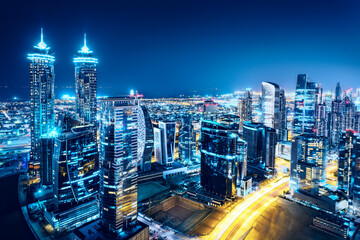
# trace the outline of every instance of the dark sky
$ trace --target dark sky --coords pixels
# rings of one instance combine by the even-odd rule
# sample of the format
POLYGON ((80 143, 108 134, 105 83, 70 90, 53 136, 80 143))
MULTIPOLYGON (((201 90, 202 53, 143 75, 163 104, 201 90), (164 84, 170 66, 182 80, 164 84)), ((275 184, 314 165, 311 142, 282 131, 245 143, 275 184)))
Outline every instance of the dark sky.
POLYGON ((74 86, 74 72, 72 58, 82 45, 83 33, 87 33, 89 47, 99 59, 98 76, 99 94, 113 96, 128 93, 130 89, 136 89, 147 97, 176 96, 183 93, 187 94, 194 90, 199 90, 203 93, 211 93, 217 87, 224 93, 246 88, 260 89, 261 81, 274 81, 290 91, 295 89, 296 73, 308 73, 313 81, 321 82, 327 90, 334 89, 337 81, 342 81, 343 88, 360 87, 360 5, 354 1, 309 0, 265 1, 197 1, 177 0, 155 1, 79 1, 3 1, 0 10, 0 25, 2 32, 0 40, 0 100, 15 96, 28 99, 28 63, 26 56, 40 40, 40 28, 44 27, 45 41, 55 54, 56 90, 57 97, 66 94, 73 95, 73 89, 65 88, 74 86))

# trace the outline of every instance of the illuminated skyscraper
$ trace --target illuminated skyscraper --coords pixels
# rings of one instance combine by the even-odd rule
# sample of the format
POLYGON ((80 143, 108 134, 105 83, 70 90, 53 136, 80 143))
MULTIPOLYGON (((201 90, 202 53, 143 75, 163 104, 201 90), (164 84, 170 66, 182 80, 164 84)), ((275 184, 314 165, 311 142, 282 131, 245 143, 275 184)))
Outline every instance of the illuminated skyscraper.
POLYGON ((43 40, 43 31, 41 28, 41 39, 38 45, 34 46, 35 52, 28 54, 28 58, 30 61, 29 69, 30 83, 30 92, 31 114, 30 124, 31 134, 31 147, 29 167, 30 173, 37 175, 39 174, 41 149, 41 136, 53 130, 55 122, 54 105, 54 81, 55 77, 54 70, 54 65, 55 57, 49 54, 49 49, 43 40))
POLYGON ((84 36, 84 45, 78 53, 78 56, 73 59, 75 67, 75 89, 76 107, 76 115, 78 120, 84 123, 95 123, 96 119, 96 113, 97 107, 96 103, 97 97, 97 67, 98 59, 93 57, 93 51, 90 51, 86 44, 86 33, 84 36))
POLYGON ((101 174, 102 182, 101 186, 102 212, 101 217, 104 227, 111 233, 118 234, 127 229, 136 223, 137 215, 137 180, 138 126, 138 120, 139 108, 135 98, 129 97, 120 97, 116 98, 109 98, 100 100, 100 118, 99 123, 100 141, 100 154, 101 174))
POLYGON ((216 122, 204 120, 206 121, 202 121, 201 132, 201 185, 207 190, 225 197, 230 198, 237 196, 246 195, 251 187, 245 185, 247 170, 247 143, 241 139, 238 133, 238 124, 234 122, 230 122, 221 124, 216 122))
POLYGON ((280 88, 280 86, 274 83, 268 82, 262 82, 262 110, 263 122, 265 126, 275 129, 278 137, 278 141, 283 141, 287 140, 286 117, 286 101, 285 97, 284 90, 280 88))
POLYGON ((139 110, 138 131, 138 168, 142 171, 150 171, 151 169, 151 162, 152 154, 154 147, 154 131, 150 116, 146 107, 146 106, 142 105, 139 110))
POLYGON ((340 83, 339 81, 336 86, 335 95, 335 100, 342 100, 341 94, 342 94, 340 83))
POLYGON ((320 89, 318 84, 314 82, 310 82, 308 79, 307 74, 299 74, 297 77, 297 83, 295 93, 294 121, 293 122, 293 136, 299 135, 304 133, 309 134, 313 134, 315 126, 315 109, 319 94, 320 89))
POLYGON ((352 199, 352 203, 354 212, 359 215, 360 213, 360 136, 355 134, 354 139, 354 145, 352 157, 351 172, 351 184, 350 195, 352 199))
POLYGON ((174 161, 175 145, 175 139, 176 123, 174 122, 159 122, 159 126, 158 128, 154 128, 154 139, 155 157, 155 161, 162 165, 168 166, 172 165, 174 161))
POLYGON ((243 140, 247 142, 248 146, 248 159, 249 165, 253 165, 259 167, 264 170, 268 172, 269 175, 272 175, 274 173, 275 165, 275 152, 277 135, 275 129, 264 126, 262 123, 244 122, 243 125, 243 140))
POLYGON ((240 131, 242 128, 243 122, 246 121, 252 121, 252 95, 250 91, 246 91, 244 97, 240 98, 238 102, 238 112, 240 119, 240 131))
POLYGON ((293 191, 304 191, 310 194, 314 195, 318 194, 320 182, 325 182, 326 154, 327 143, 327 139, 322 137, 316 137, 312 134, 302 134, 292 139, 291 158, 290 181, 290 189, 293 191))
POLYGON ((196 146, 196 135, 193 128, 192 120, 191 116, 187 115, 182 118, 181 123, 180 133, 179 140, 179 154, 180 160, 184 163, 191 163, 191 162, 195 156, 196 146))
POLYGON ((351 182, 351 172, 353 156, 353 150, 355 137, 353 131, 345 131, 347 132, 342 132, 341 137, 339 143, 339 150, 338 171, 338 189, 343 191, 348 195, 350 194, 351 182))

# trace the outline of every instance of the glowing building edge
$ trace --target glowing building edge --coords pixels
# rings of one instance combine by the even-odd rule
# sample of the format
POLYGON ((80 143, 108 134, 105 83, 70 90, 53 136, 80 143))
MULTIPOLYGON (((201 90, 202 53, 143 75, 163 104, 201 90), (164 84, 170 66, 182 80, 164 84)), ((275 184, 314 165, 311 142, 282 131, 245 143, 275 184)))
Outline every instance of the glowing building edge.
POLYGON ((43 54, 35 53, 33 54, 28 54, 28 57, 26 57, 30 60, 38 59, 42 59, 47 60, 53 62, 55 61, 55 57, 47 54, 43 54))

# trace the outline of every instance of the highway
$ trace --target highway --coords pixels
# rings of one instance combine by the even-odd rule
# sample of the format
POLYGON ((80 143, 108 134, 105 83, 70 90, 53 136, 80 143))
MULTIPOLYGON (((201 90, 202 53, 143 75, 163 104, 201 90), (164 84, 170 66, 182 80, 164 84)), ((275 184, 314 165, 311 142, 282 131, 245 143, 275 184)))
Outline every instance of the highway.
POLYGON ((249 195, 244 201, 240 203, 228 214, 220 221, 210 235, 203 238, 205 239, 241 239, 244 234, 250 230, 257 217, 276 199, 278 195, 288 188, 289 181, 289 177, 285 177, 280 180, 276 182, 273 182, 257 191, 249 195))

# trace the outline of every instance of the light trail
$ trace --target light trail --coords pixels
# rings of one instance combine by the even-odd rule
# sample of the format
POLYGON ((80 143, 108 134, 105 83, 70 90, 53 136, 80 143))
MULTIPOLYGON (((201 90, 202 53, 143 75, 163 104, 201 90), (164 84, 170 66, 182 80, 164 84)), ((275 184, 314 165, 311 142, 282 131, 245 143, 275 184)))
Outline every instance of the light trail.
POLYGON ((222 237, 229 228, 244 211, 261 198, 266 195, 269 194, 273 193, 274 190, 284 184, 288 184, 290 178, 286 177, 276 182, 270 183, 269 185, 262 188, 259 191, 255 192, 249 196, 242 202, 237 205, 231 212, 224 217, 222 221, 218 223, 214 230, 212 232, 207 238, 208 239, 218 239, 222 238, 222 237))

